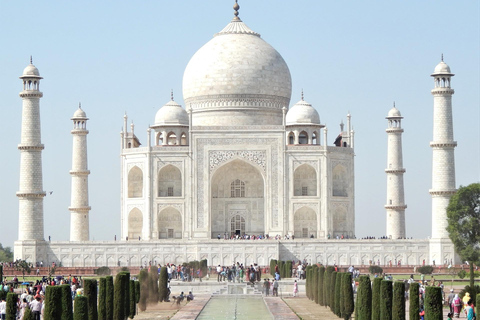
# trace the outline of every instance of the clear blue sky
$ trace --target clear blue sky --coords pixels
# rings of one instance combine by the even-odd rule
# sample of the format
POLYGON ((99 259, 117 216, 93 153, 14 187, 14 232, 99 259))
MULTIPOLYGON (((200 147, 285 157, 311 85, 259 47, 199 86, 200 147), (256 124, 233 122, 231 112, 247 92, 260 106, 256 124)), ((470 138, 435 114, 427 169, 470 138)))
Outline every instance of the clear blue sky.
MULTIPOLYGON (((42 76, 41 120, 42 124, 44 191, 54 191, 44 199, 45 237, 51 236, 53 240, 67 240, 69 236, 70 177, 72 140, 70 120, 80 101, 89 118, 88 155, 90 171, 91 239, 110 240, 120 233, 120 134, 125 110, 134 123, 137 135, 145 145, 147 126, 153 122, 156 111, 170 99, 170 89, 174 90, 176 101, 182 104, 182 79, 184 70, 191 56, 233 17, 233 0, 188 1, 0 1, 0 108, 2 112, 0 164, 3 170, 0 180, 0 243, 11 247, 18 234, 18 212, 19 150, 22 101, 17 95, 21 90, 20 76, 31 55, 42 76)), ((450 1, 267 1, 240 0, 240 18, 279 51, 289 65, 293 82, 292 105, 299 100, 302 87, 307 101, 318 109, 322 122, 329 127, 330 145, 339 131, 339 124, 350 110, 355 133, 356 205, 356 237, 369 235, 382 236, 385 232, 386 174, 386 115, 394 101, 404 117, 404 153, 407 233, 408 237, 425 238, 431 234, 431 152, 433 101, 430 91, 434 82, 430 76, 442 53, 455 75, 451 84, 456 92, 453 99, 454 131, 458 146, 455 150, 457 185, 466 185, 480 180, 480 107, 480 69, 479 2, 470 0, 450 1)))

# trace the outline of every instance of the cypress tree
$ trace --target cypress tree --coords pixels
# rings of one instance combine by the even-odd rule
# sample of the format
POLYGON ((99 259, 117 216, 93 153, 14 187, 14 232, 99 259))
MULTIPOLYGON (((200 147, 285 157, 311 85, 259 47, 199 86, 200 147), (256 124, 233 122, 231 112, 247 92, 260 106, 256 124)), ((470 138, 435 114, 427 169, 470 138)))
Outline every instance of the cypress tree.
POLYGON ((405 305, 405 283, 401 281, 396 281, 393 285, 393 298, 392 319, 395 320, 406 320, 405 305))
POLYGON ((105 279, 104 277, 99 279, 99 285, 98 304, 98 320, 106 320, 106 277, 105 279))
POLYGON ((125 315, 125 308, 124 304, 125 298, 125 293, 123 283, 123 279, 127 276, 123 273, 118 273, 115 278, 114 287, 114 298, 113 319, 118 320, 123 320, 126 318, 125 315))
POLYGON ((161 302, 167 302, 169 297, 168 296, 168 274, 167 269, 166 267, 162 267, 160 272, 159 279, 159 287, 158 285, 159 290, 158 294, 160 303, 161 302))
MULTIPOLYGON (((88 298, 84 296, 77 296, 74 301, 74 320, 87 320, 89 319, 88 312, 88 298)), ((45 319, 46 320, 49 318, 45 319)))
POLYGON ((158 286, 158 271, 156 267, 152 266, 148 276, 149 280, 148 287, 149 291, 147 301, 148 303, 155 304, 159 301, 158 286))
POLYGON ((61 304, 62 298, 62 290, 60 286, 47 286, 46 289, 45 299, 44 320, 60 320, 62 312, 61 304))
POLYGON ((23 320, 34 320, 33 312, 32 312, 30 308, 25 308, 23 320))
POLYGON ((284 261, 280 260, 278 262, 278 266, 280 277, 283 278, 284 274, 284 261))
POLYGON ((139 281, 135 281, 135 295, 136 299, 135 303, 138 304, 140 300, 141 294, 141 288, 140 283, 139 281))
POLYGON ((360 276, 358 289, 357 290, 357 302, 355 307, 356 313, 355 320, 371 320, 372 316, 372 291, 370 278, 367 276, 360 276))
POLYGON ((130 292, 129 303, 130 306, 129 311, 129 316, 132 320, 133 319, 136 313, 136 298, 135 281, 133 280, 129 280, 129 294, 130 292))
POLYGON ((148 298, 148 273, 146 269, 142 269, 139 274, 139 278, 140 292, 141 292, 139 302, 138 301, 140 311, 145 311, 146 309, 147 302, 148 298))
POLYGON ((291 278, 292 276, 292 261, 290 260, 288 261, 286 261, 286 272, 285 277, 287 278, 291 278))
POLYGON ((124 313, 126 319, 130 314, 130 273, 128 272, 123 272, 125 276, 122 279, 122 285, 124 292, 124 306, 125 310, 124 313))
POLYGON ((84 282, 84 294, 87 299, 88 307, 88 316, 89 320, 97 320, 98 318, 97 305, 97 280, 93 279, 85 279, 84 282))
POLYGON ((420 304, 419 297, 419 283, 415 282, 414 282, 410 284, 409 293, 409 319, 415 319, 419 317, 420 304))
POLYGON ((475 305, 476 307, 475 314, 479 314, 478 313, 480 310, 480 293, 476 295, 476 300, 475 305))
POLYGON ((312 290, 311 288, 312 293, 312 297, 314 302, 318 304, 318 290, 317 286, 318 282, 318 266, 315 264, 312 269, 312 279, 311 284, 312 290))
POLYGON ((341 287, 342 289, 341 285, 343 276, 343 273, 337 273, 336 277, 335 286, 335 304, 334 313, 339 317, 341 317, 341 287))
POLYGON ((106 320, 113 320, 114 310, 114 288, 113 277, 111 276, 106 276, 105 279, 106 284, 105 289, 106 287, 105 298, 105 310, 106 320))
POLYGON ((276 259, 271 259, 270 262, 270 273, 272 277, 275 277, 275 267, 278 263, 276 259))
POLYGON ((342 316, 344 320, 349 320, 354 310, 354 301, 352 283, 352 278, 351 273, 348 272, 344 274, 343 279, 343 288, 342 293, 344 297, 343 296, 342 312, 342 316))
POLYGON ((380 293, 380 318, 383 320, 392 320, 392 302, 393 296, 392 285, 392 281, 386 280, 382 280, 381 284, 380 293))
POLYGON ((3 282, 3 265, 0 265, 0 283, 3 282))
POLYGON ((7 294, 6 303, 6 320, 16 320, 17 306, 17 294, 13 293, 14 292, 10 292, 7 294))
POLYGON ((374 278, 372 290, 372 319, 370 320, 381 320, 380 315, 380 289, 383 278, 374 278))
POLYGON ((337 272, 335 271, 333 271, 330 277, 330 287, 329 285, 330 292, 328 293, 329 299, 329 305, 332 312, 335 313, 335 291, 336 285, 335 287, 336 282, 337 272))
POLYGON ((325 273, 324 280, 324 290, 323 294, 324 300, 324 306, 326 307, 330 306, 330 295, 331 291, 330 288, 331 280, 331 276, 334 270, 334 267, 332 266, 327 266, 325 273))
POLYGON ((427 286, 425 290, 425 320, 442 320, 443 318, 442 299, 441 288, 439 287, 427 286))
POLYGON ((66 284, 65 285, 61 285, 61 297, 62 303, 61 301, 62 311, 61 320, 72 320, 73 318, 73 309, 72 292, 70 286, 71 285, 66 284))
POLYGON ((325 272, 325 268, 323 265, 318 268, 318 303, 322 306, 326 305, 325 304, 324 299, 324 286, 325 272))

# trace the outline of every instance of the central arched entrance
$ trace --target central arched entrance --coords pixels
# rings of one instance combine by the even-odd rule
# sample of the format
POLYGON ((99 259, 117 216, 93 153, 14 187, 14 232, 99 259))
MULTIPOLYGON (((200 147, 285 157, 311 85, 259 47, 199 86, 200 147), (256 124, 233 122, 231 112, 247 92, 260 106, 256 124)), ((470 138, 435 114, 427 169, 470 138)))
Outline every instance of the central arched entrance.
POLYGON ((237 159, 225 164, 216 170, 211 179, 210 212, 211 237, 215 239, 218 235, 231 237, 237 235, 243 236, 244 234, 253 235, 263 235, 265 232, 265 196, 264 179, 259 169, 245 161, 237 159))

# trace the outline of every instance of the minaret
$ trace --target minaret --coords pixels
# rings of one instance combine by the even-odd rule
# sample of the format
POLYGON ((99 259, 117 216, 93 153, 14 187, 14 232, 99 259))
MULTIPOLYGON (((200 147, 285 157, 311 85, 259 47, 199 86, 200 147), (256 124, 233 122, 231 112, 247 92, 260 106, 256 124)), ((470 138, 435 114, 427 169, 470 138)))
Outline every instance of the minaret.
POLYGON ((450 87, 452 74, 449 67, 443 60, 442 54, 442 61, 435 68, 434 73, 430 76, 434 77, 434 89, 430 90, 434 98, 433 136, 433 140, 430 144, 433 150, 432 173, 432 189, 429 190, 432 197, 432 238, 448 238, 447 225, 446 208, 452 195, 456 192, 455 175, 454 148, 458 145, 453 139, 452 102, 452 97, 454 90, 450 87))
POLYGON ((72 178, 71 199, 71 205, 69 209, 71 213, 70 236, 70 241, 89 241, 89 214, 90 208, 88 198, 88 175, 90 174, 87 163, 87 137, 88 131, 86 128, 87 118, 86 113, 79 107, 71 119, 73 122, 73 130, 70 131, 73 136, 72 169, 70 172, 72 178))
POLYGON ((24 69, 23 74, 20 78, 23 82, 23 90, 19 95, 23 100, 22 113, 21 142, 18 146, 20 153, 20 177, 19 190, 16 194, 19 200, 19 229, 18 240, 44 240, 43 198, 47 194, 43 190, 42 161, 42 150, 45 148, 41 141, 40 108, 39 104, 40 98, 44 95, 39 90, 39 85, 41 78, 38 70, 32 63, 32 58, 30 58, 30 64, 24 69))
POLYGON ((403 167, 402 142, 402 134, 404 130, 401 126, 401 121, 402 117, 400 111, 396 108, 394 103, 393 107, 389 112, 386 118, 388 122, 388 127, 386 130, 388 138, 387 167, 385 171, 387 175, 387 203, 385 207, 387 215, 387 223, 386 236, 392 239, 405 238, 406 234, 405 229, 405 211, 406 207, 404 197, 404 187, 403 176, 406 170, 403 167))

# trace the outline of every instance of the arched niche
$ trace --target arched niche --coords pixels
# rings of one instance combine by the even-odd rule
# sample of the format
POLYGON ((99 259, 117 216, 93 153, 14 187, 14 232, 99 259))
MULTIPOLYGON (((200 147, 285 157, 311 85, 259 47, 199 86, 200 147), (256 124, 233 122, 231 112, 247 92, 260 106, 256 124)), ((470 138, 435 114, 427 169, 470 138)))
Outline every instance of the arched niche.
POLYGON ((317 196, 317 173, 315 169, 311 165, 307 164, 301 164, 294 172, 294 196, 317 196))
POLYGON ((143 197, 143 173, 141 169, 137 166, 133 166, 135 167, 131 168, 128 174, 128 197, 131 198, 139 198, 143 197))
POLYGON ((170 164, 165 166, 159 171, 158 176, 158 191, 157 193, 158 197, 182 197, 182 178, 181 171, 175 166, 170 164))
POLYGON ((295 238, 311 238, 312 234, 315 239, 317 236, 317 215, 315 211, 311 208, 307 207, 302 207, 296 211, 294 217, 294 232, 295 238))
POLYGON ((172 207, 167 207, 159 212, 157 222, 158 220, 158 235, 159 239, 182 239, 182 220, 181 213, 176 209, 172 207))
POLYGON ((345 167, 339 164, 340 165, 336 165, 332 171, 332 196, 346 197, 348 196, 347 189, 348 188, 347 171, 345 167))
POLYGON ((133 208, 129 213, 128 218, 128 236, 129 240, 133 240, 137 239, 142 236, 143 222, 143 215, 141 211, 137 208, 133 208))
POLYGON ((347 225, 347 210, 345 207, 341 206, 337 206, 334 210, 333 221, 333 230, 334 236, 341 236, 342 234, 345 236, 349 235, 348 234, 347 225))
POLYGON ((232 229, 232 217, 241 222, 244 218, 245 229, 240 232, 252 235, 264 234, 265 230, 264 224, 265 224, 264 212, 265 194, 264 179, 259 169, 253 165, 241 159, 234 159, 220 167, 215 171, 211 179, 210 215, 211 223, 211 236, 216 238, 218 234, 224 235, 226 233, 230 236, 237 233, 238 228, 232 229))
POLYGON ((299 133, 299 138, 298 143, 301 144, 308 144, 308 133, 305 131, 303 131, 299 133))

